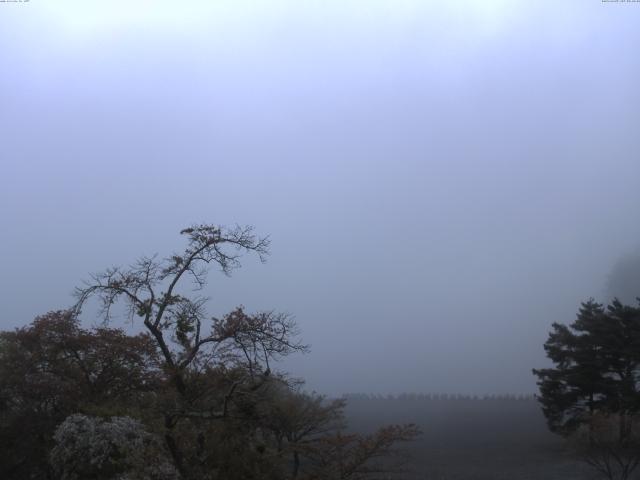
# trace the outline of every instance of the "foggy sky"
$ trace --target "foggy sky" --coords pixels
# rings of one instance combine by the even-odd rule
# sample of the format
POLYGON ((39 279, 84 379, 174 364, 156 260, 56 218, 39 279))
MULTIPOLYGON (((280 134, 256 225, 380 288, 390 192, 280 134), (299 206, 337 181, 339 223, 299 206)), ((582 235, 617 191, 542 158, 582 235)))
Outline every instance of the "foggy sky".
POLYGON ((169 254, 183 247, 178 231, 195 222, 254 224, 258 233, 271 235, 272 253, 265 266, 249 256, 232 278, 211 272, 211 314, 219 315, 242 303, 248 310, 275 309, 295 314, 311 353, 286 360, 281 367, 307 379, 309 387, 324 392, 533 392, 536 385, 530 369, 546 365, 542 346, 552 321, 572 322, 580 300, 603 297, 607 274, 617 259, 640 245, 640 157, 640 4, 592 0, 342 1, 90 2, 35 0, 25 3, 0 3, 0 119, 1 329, 15 328, 48 311, 70 306, 72 290, 88 273, 131 262, 143 254, 169 254))

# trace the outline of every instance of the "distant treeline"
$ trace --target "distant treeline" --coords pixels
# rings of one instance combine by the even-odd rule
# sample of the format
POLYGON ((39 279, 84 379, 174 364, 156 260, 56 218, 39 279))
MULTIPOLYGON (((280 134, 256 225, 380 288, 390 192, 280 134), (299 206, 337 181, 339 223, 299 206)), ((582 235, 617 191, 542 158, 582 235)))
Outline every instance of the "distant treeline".
POLYGON ((536 398, 534 394, 488 394, 482 395, 460 394, 436 393, 411 393, 389 394, 350 393, 349 393, 342 396, 348 400, 378 400, 391 401, 396 400, 409 401, 534 401, 536 398))

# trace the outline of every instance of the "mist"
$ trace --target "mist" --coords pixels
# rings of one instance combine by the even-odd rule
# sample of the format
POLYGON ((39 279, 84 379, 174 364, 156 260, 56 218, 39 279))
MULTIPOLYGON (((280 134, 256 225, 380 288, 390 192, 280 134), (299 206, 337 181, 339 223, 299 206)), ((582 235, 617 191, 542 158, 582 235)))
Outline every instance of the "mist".
MULTIPOLYGON (((534 393, 532 368, 546 365, 543 345, 552 322, 572 322, 580 302, 591 297, 605 301, 607 276, 618 259, 637 250, 640 240, 639 206, 640 36, 640 4, 596 1, 438 2, 396 1, 248 2, 133 3, 46 2, 0 3, 0 199, 3 330, 25 325, 44 312, 71 306, 73 288, 91 273, 113 265, 127 265, 143 254, 165 256, 184 247, 178 231, 194 223, 249 224, 272 240, 271 254, 266 265, 249 256, 231 278, 211 271, 211 315, 220 315, 241 304, 251 311, 273 309, 294 315, 312 352, 286 359, 280 368, 305 379, 309 388, 331 395, 349 392, 534 393)), ((97 321, 85 312, 87 325, 97 321)))

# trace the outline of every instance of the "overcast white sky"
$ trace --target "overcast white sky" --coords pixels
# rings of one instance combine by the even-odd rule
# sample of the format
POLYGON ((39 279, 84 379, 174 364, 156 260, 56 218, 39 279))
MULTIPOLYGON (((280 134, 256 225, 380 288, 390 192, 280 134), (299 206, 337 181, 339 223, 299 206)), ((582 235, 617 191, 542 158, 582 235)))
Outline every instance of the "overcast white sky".
POLYGON ((1 327, 11 328, 29 323, 36 315, 71 304, 71 290, 90 272, 131 261, 141 254, 167 254, 182 247, 177 231, 194 222, 251 224, 273 239, 272 255, 266 266, 250 259, 232 279, 212 275, 212 315, 243 304, 250 310, 273 308, 294 313, 313 352, 287 361, 285 367, 322 392, 532 392, 536 386, 530 369, 545 364, 542 346, 552 321, 572 321, 579 302, 591 296, 602 298, 606 276, 614 261, 640 244, 640 155, 640 3, 603 3, 599 0, 517 0, 143 1, 86 1, 32 0, 26 3, 0 3, 0 264, 1 327))

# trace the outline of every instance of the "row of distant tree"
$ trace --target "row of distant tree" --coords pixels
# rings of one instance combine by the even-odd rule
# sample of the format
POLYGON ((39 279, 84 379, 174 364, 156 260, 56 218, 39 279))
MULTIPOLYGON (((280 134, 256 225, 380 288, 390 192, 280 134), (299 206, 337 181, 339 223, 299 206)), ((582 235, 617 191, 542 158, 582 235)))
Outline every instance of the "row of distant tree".
POLYGON ((349 393, 343 396, 348 400, 365 400, 388 401, 533 401, 537 397, 533 394, 488 394, 482 395, 460 394, 438 393, 411 393, 389 394, 350 393, 349 393))

